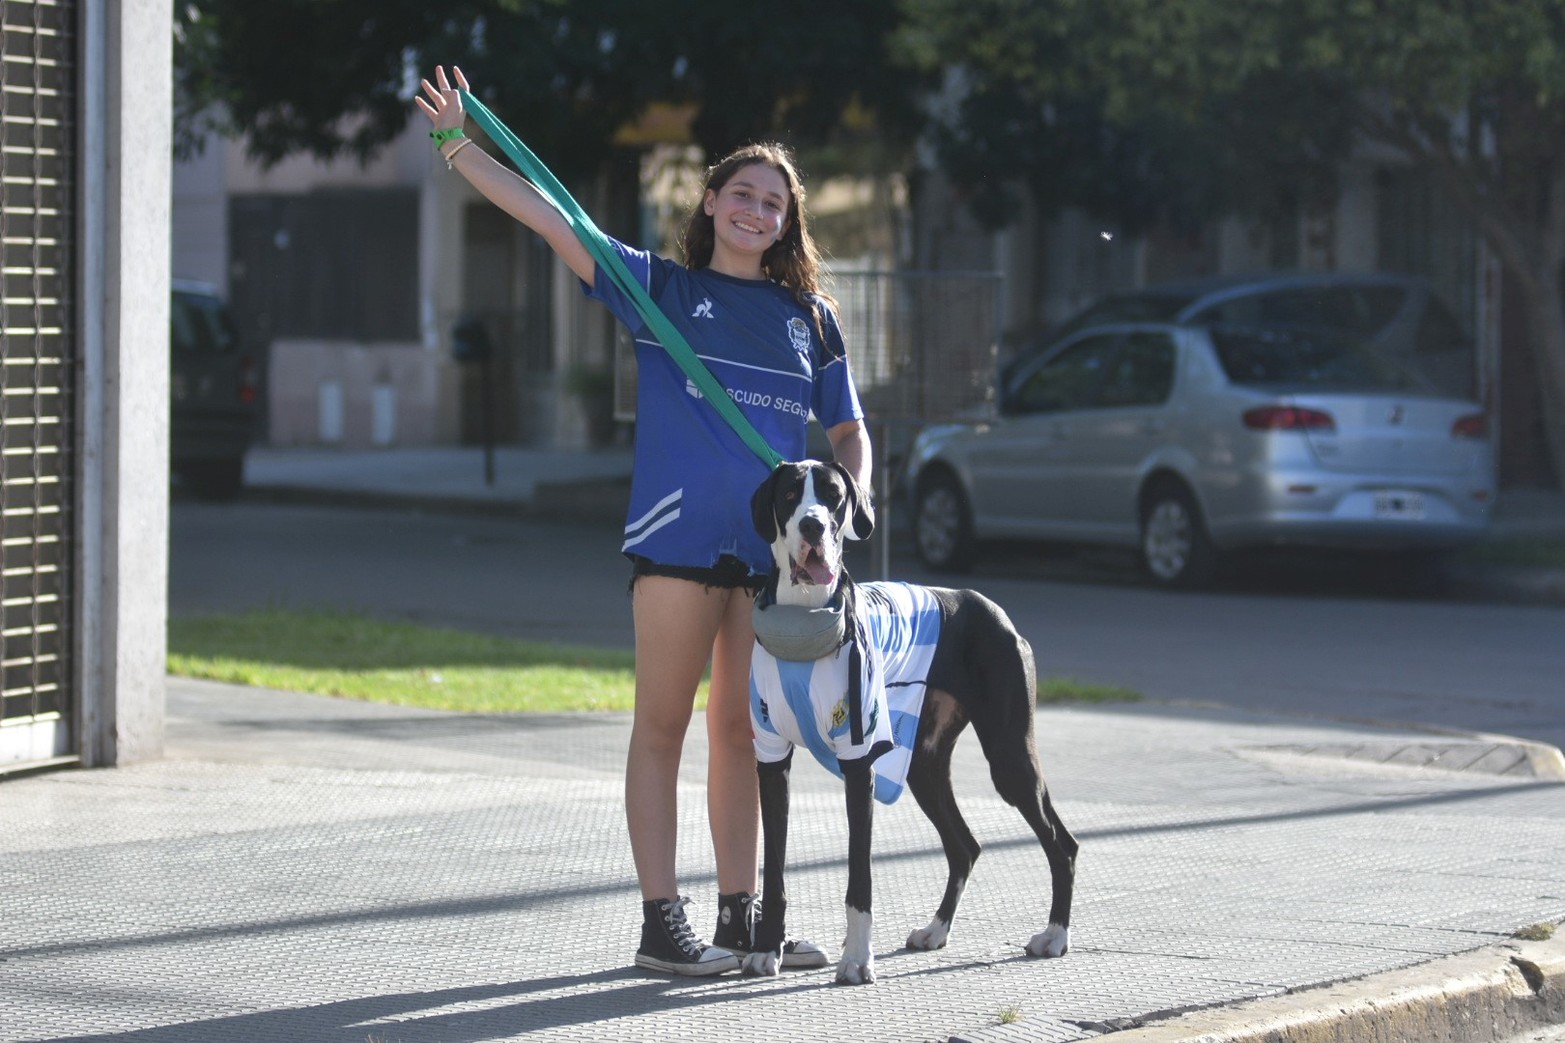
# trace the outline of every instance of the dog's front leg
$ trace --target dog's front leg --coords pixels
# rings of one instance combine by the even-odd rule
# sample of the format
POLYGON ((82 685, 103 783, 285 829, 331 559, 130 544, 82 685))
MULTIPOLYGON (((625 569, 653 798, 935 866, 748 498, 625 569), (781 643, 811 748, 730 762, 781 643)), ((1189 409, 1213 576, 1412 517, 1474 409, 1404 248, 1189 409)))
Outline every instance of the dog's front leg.
POLYGON ((791 751, 782 761, 757 764, 763 839, 763 888, 760 920, 753 925, 752 951, 743 958, 742 973, 749 976, 775 976, 780 973, 783 943, 785 939, 786 897, 784 882, 784 872, 789 824, 791 751))
POLYGON ((836 980, 838 984, 869 984, 874 982, 872 914, 871 848, 874 799, 872 766, 867 759, 842 762, 845 783, 848 830, 848 885, 846 899, 847 935, 843 953, 838 966, 836 980))

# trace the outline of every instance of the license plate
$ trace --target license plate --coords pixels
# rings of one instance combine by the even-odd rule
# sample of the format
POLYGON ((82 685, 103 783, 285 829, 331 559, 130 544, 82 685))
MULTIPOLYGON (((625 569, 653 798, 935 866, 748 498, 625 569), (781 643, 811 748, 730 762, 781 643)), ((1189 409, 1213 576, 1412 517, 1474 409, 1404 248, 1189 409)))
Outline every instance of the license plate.
POLYGON ((1374 502, 1374 514, 1377 519, 1398 520, 1419 520, 1425 518, 1425 499, 1423 494, 1418 492, 1389 490, 1375 493, 1374 502))

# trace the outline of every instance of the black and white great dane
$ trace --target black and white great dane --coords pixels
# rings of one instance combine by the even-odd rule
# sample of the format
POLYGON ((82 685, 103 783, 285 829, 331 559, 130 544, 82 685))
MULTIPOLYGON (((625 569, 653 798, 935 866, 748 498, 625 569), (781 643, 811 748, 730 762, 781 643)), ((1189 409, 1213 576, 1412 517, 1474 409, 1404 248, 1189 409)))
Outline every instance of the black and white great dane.
MULTIPOLYGON (((939 834, 948 863, 946 890, 932 921, 908 936, 907 948, 933 951, 946 945, 957 906, 980 849, 956 805, 951 784, 951 757, 956 738, 972 722, 1000 797, 1018 809, 1039 840, 1049 863, 1052 897, 1047 928, 1031 936, 1024 949, 1035 957, 1057 957, 1067 952, 1077 844, 1054 809, 1039 762, 1034 733, 1035 667, 1031 649, 999 606, 976 591, 924 587, 938 604, 940 627, 925 681, 925 696, 908 767, 907 785, 939 834)), ((776 566, 761 597, 776 603, 819 610, 841 592, 845 613, 852 619, 857 589, 843 567, 844 539, 868 537, 874 526, 873 507, 847 471, 836 464, 809 461, 781 463, 752 496, 755 528, 772 546, 776 566)), ((873 755, 839 763, 845 785, 848 834, 847 934, 836 977, 838 984, 873 983, 871 852, 874 774, 873 755)), ((764 858, 762 903, 752 952, 743 958, 743 972, 752 975, 777 975, 785 929, 784 868, 788 827, 790 755, 775 763, 758 763, 764 858)))

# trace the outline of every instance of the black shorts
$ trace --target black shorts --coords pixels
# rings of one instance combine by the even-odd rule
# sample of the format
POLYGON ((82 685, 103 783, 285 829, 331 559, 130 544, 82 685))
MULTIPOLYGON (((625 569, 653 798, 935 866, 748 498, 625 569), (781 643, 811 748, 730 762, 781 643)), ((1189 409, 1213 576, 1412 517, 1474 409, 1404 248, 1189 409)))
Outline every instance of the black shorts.
POLYGON ((764 586, 766 577, 751 572, 749 566, 735 556, 722 554, 714 566, 708 567, 661 564, 639 555, 627 554, 632 563, 632 575, 628 589, 633 590, 636 580, 642 576, 665 576, 698 583, 708 588, 731 589, 744 589, 753 594, 764 586))

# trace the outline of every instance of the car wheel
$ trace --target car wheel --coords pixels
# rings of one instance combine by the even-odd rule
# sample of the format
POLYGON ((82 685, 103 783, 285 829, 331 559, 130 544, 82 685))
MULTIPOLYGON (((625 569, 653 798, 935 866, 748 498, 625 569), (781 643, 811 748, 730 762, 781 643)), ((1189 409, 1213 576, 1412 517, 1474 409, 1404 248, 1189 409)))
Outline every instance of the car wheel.
POLYGON ((243 458, 207 460, 182 465, 179 470, 182 480, 193 495, 200 499, 212 501, 232 500, 238 496, 243 486, 243 458))
POLYGON ((1189 491, 1181 485, 1166 483, 1153 488, 1144 499, 1141 517, 1141 560, 1144 573, 1157 586, 1185 589, 1207 585, 1214 578, 1216 570, 1216 552, 1208 537, 1200 511, 1189 491))
POLYGON ((976 558, 976 547, 966 498, 955 477, 945 472, 935 472, 918 484, 913 513, 913 523, 916 551, 921 561, 929 567, 938 571, 966 571, 976 558))

